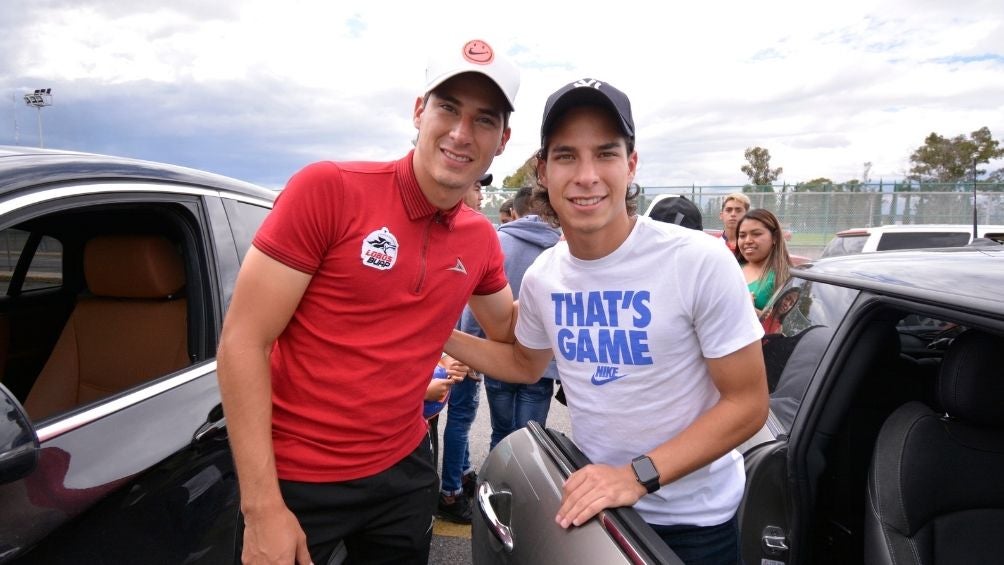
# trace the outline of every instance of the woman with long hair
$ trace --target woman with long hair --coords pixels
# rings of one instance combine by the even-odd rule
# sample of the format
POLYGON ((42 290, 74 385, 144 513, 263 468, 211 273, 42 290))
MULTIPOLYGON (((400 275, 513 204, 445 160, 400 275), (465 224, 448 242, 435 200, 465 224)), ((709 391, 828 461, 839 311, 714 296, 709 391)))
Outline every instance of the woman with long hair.
POLYGON ((758 314, 763 310, 776 289, 783 285, 788 279, 791 262, 779 220, 769 210, 758 208, 749 211, 739 222, 737 228, 737 245, 735 254, 741 266, 758 314))

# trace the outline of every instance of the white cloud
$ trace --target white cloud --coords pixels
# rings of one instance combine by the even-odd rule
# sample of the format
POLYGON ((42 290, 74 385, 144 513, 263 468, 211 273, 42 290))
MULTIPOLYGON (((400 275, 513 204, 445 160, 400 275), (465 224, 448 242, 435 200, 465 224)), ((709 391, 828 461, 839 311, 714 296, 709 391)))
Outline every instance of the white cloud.
MULTIPOLYGON (((178 157, 178 137, 207 144, 199 161, 213 168, 212 153, 226 156, 228 143, 259 156, 244 159, 259 169, 220 164, 215 168, 255 182, 272 161, 279 176, 290 173, 291 162, 318 159, 391 159, 408 150, 414 132, 409 119, 414 97, 421 93, 425 58, 433 44, 477 35, 509 53, 524 71, 510 145, 491 169, 499 179, 511 173, 536 149, 540 116, 547 95, 565 82, 588 76, 607 80, 631 95, 639 129, 640 183, 650 185, 742 184, 743 149, 756 144, 768 148, 789 183, 824 176, 838 181, 858 177, 866 160, 873 163, 871 178, 899 177, 908 169, 908 156, 932 130, 950 137, 986 126, 1000 139, 1004 135, 1004 6, 995 0, 963 0, 947 4, 937 0, 849 1, 824 5, 788 0, 766 3, 718 2, 659 5, 599 2, 557 3, 516 1, 499 6, 436 6, 413 2, 240 1, 223 2, 17 1, 0 18, 0 80, 13 95, 26 87, 53 86, 58 106, 46 110, 48 140, 63 139, 75 149, 131 152, 137 144, 115 146, 114 135, 97 142, 96 131, 112 127, 133 129, 117 133, 124 140, 149 131, 169 137, 164 155, 178 157), (82 117, 82 108, 99 109, 82 117)), ((11 113, 19 118, 21 142, 32 144, 30 114, 22 107, 11 113)), ((10 127, 1 127, 0 143, 13 141, 10 127)), ((143 150, 156 151, 152 139, 143 150)))

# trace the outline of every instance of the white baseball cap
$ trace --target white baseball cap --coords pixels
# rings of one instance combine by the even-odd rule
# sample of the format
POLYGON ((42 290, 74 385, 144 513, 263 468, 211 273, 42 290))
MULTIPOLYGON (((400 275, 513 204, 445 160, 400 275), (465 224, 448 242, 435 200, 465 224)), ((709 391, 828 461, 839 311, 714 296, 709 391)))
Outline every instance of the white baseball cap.
POLYGON ((455 46, 430 56, 426 71, 426 92, 431 91, 452 77, 467 72, 475 72, 485 75, 497 85, 507 100, 510 112, 514 110, 514 101, 520 85, 519 70, 509 59, 498 53, 484 40, 473 39, 467 41, 461 46, 455 46))

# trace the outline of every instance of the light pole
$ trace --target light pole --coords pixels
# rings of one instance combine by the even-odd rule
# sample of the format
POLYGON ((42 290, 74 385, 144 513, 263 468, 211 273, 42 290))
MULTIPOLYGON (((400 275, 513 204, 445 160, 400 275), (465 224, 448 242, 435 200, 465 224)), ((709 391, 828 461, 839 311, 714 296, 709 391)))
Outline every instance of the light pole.
POLYGON ((23 95, 24 100, 27 105, 35 107, 38 111, 39 145, 41 149, 43 145, 41 111, 42 107, 52 105, 51 87, 43 89, 37 89, 32 93, 23 95))

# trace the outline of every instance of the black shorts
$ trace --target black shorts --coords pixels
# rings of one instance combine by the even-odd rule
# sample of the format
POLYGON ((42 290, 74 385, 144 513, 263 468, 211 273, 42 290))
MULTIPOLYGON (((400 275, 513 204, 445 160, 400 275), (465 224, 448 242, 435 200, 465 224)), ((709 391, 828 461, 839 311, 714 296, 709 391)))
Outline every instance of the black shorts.
POLYGON ((285 503, 297 517, 305 533, 313 562, 319 565, 326 564, 341 541, 345 544, 348 564, 401 563, 427 563, 431 544, 433 515, 438 500, 439 480, 433 461, 429 437, 425 436, 414 451, 390 468, 373 476, 337 483, 310 483, 280 480, 280 487, 285 503))

